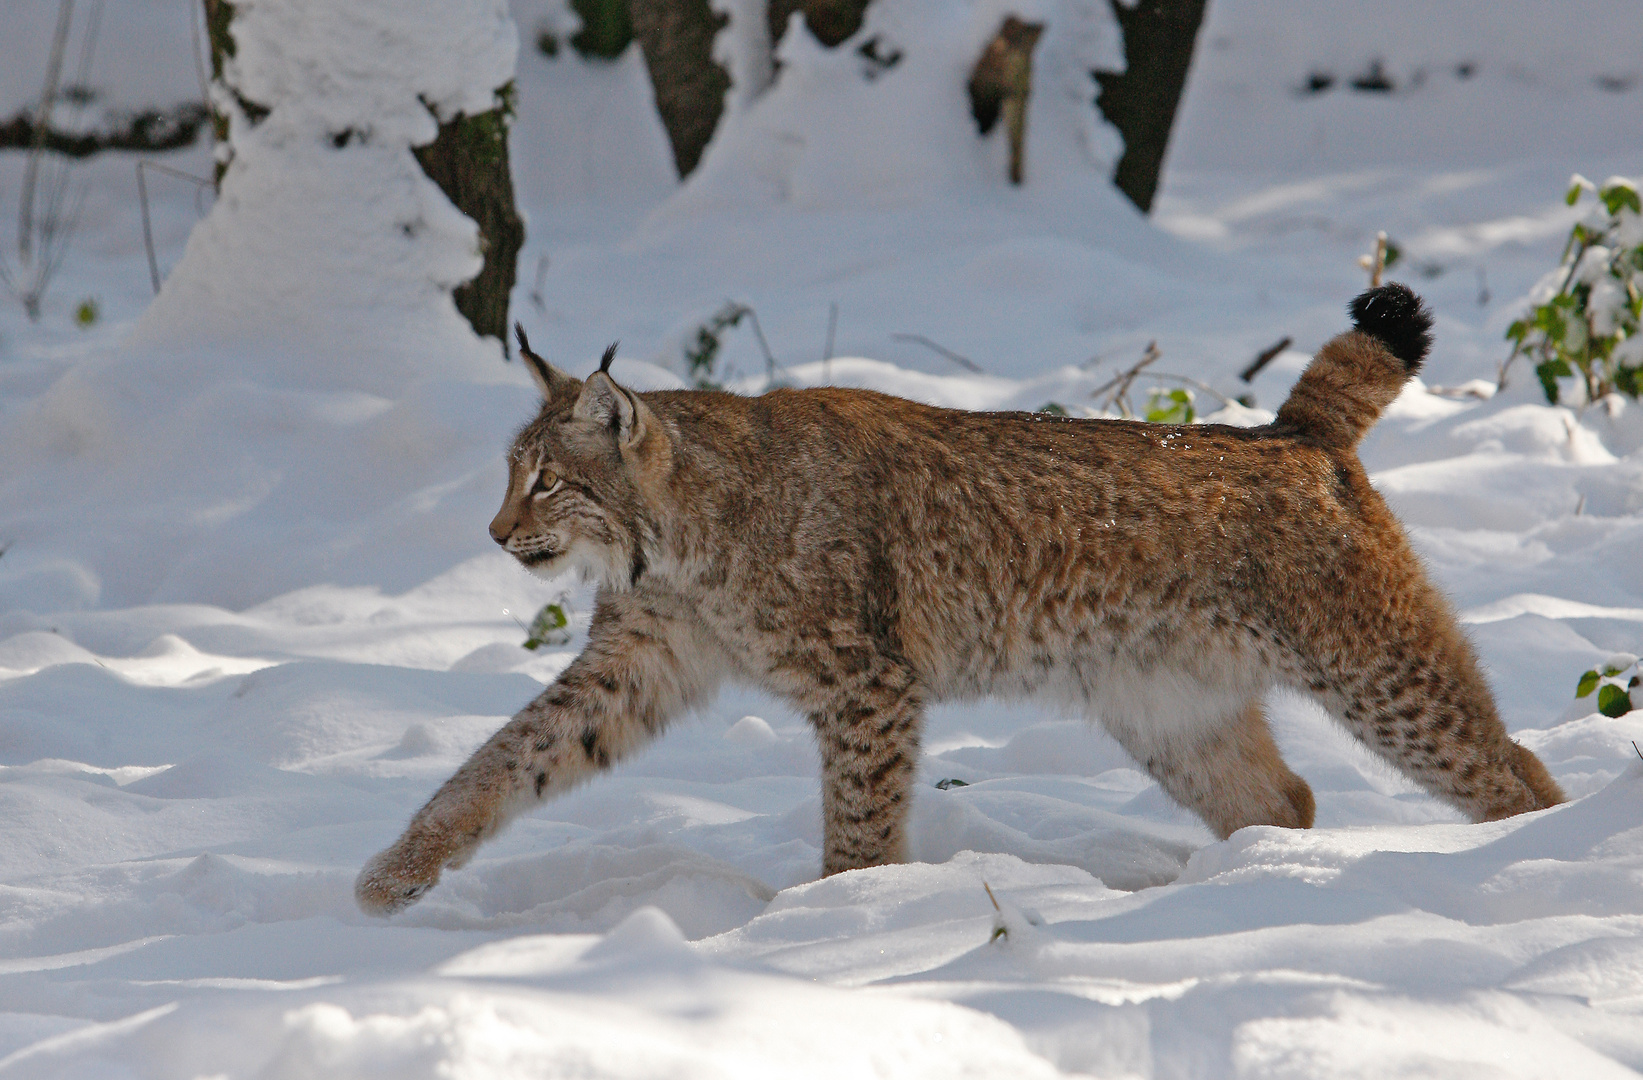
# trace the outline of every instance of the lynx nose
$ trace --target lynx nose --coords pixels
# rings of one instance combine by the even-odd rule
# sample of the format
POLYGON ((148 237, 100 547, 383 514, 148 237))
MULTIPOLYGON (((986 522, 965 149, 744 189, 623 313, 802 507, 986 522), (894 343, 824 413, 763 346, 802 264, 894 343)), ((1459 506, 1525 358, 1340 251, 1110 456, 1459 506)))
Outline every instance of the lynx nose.
POLYGON ((499 514, 489 525, 489 534, 496 543, 505 546, 514 529, 514 522, 510 520, 504 520, 504 516, 499 514))

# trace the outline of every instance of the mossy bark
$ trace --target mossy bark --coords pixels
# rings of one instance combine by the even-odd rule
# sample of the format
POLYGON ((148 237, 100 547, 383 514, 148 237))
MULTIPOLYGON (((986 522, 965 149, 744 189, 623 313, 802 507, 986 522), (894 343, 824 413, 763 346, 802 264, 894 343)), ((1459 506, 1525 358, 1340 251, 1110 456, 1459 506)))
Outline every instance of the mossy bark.
MULTIPOLYGON (((234 98, 236 103, 252 125, 259 123, 271 111, 267 106, 248 100, 224 80, 225 62, 236 55, 235 43, 229 28, 235 14, 235 8, 225 0, 203 0, 207 34, 210 50, 211 75, 213 84, 225 88, 234 98)), ((229 115, 209 104, 213 137, 218 147, 229 146, 229 115)), ((231 154, 219 154, 215 163, 214 178, 219 188, 231 158, 231 154)))
POLYGON ((524 225, 515 203, 508 148, 508 128, 512 110, 512 82, 498 90, 498 108, 471 117, 461 114, 440 124, 435 142, 412 150, 425 173, 435 182, 459 210, 479 225, 484 264, 478 277, 454 290, 456 306, 479 335, 498 338, 506 357, 509 298, 516 279, 517 258, 524 241, 524 225))
MULTIPOLYGON (((224 0, 203 0, 206 30, 210 49, 211 78, 214 85, 223 85, 223 70, 226 59, 235 56, 235 44, 228 28, 234 13, 233 7, 224 0)), ((216 145, 227 145, 229 136, 229 117, 213 106, 211 110, 211 126, 216 145)), ((226 158, 219 157, 215 165, 214 178, 219 188, 227 166, 226 158)))
POLYGON ((1092 72, 1100 87, 1096 105, 1123 137, 1125 147, 1114 173, 1113 182, 1142 212, 1149 212, 1158 186, 1169 136, 1184 87, 1207 0, 1140 0, 1130 7, 1119 0, 1107 0, 1123 32, 1126 72, 1092 72))
POLYGON ((630 10, 634 35, 640 44, 654 90, 658 112, 669 137, 678 174, 683 179, 695 169, 724 109, 725 95, 731 85, 730 73, 712 58, 713 40, 729 18, 712 10, 707 0, 631 0, 630 10))
POLYGON ((582 22, 582 27, 570 40, 571 45, 582 57, 612 60, 621 55, 632 41, 633 31, 628 0, 570 0, 570 5, 582 22))

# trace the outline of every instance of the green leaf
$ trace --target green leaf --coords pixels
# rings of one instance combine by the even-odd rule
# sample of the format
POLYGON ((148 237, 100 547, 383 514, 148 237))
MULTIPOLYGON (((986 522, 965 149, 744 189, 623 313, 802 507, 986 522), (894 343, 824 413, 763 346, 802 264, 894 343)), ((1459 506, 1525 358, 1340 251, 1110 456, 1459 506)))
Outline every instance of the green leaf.
POLYGON ((1553 369, 1553 365, 1560 362, 1547 361, 1537 365, 1535 369, 1536 374, 1541 384, 1548 403, 1554 405, 1558 404, 1559 398, 1559 390, 1556 380, 1556 373, 1553 369))
POLYGON ((944 778, 935 784, 936 788, 943 790, 948 790, 952 788, 959 787, 969 786, 968 782, 955 778, 944 778))
POLYGON ((1158 388, 1150 392, 1144 416, 1147 421, 1154 423, 1191 424, 1196 417, 1193 394, 1185 389, 1177 388, 1167 391, 1158 388))
POLYGON ((1625 690, 1615 684, 1606 684, 1598 691, 1598 711, 1607 717, 1616 718, 1628 713, 1632 708, 1629 696, 1625 690))
POLYGON ((1068 410, 1065 407, 1054 401, 1049 401, 1036 410, 1039 413, 1060 416, 1069 416, 1068 410))
POLYGON ((1638 191, 1628 185, 1616 184, 1605 188, 1600 193, 1600 198, 1611 215, 1617 214, 1621 208, 1628 208, 1638 213, 1643 213, 1643 204, 1640 200, 1638 191))
POLYGON ((1614 665, 1605 665, 1601 672, 1604 677, 1614 677, 1620 674, 1624 669, 1614 665))
POLYGON ((1519 319, 1510 324, 1505 335, 1506 339, 1521 342, 1529 329, 1528 321, 1519 319))
POLYGON ((1566 194, 1565 199, 1566 205, 1572 206, 1576 204, 1583 189, 1583 185, 1579 183, 1573 183, 1569 188, 1566 194))
POLYGON ((1389 238, 1385 244, 1383 260, 1383 269, 1390 270, 1402 257, 1401 248, 1389 238))
POLYGON ((527 630, 528 637, 521 647, 533 651, 545 644, 556 645, 569 643, 571 635, 567 630, 568 618, 562 604, 552 603, 543 607, 533 619, 527 630))
POLYGON ((1576 692, 1577 699, 1586 697, 1595 689, 1599 681, 1599 673, 1594 670, 1588 670, 1579 679, 1576 692))

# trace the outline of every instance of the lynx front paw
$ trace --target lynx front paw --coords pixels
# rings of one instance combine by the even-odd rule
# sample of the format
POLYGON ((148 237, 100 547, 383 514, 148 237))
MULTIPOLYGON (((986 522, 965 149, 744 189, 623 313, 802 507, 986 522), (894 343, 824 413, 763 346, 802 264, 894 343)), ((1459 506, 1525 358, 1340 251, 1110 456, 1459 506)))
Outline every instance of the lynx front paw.
POLYGON ((358 905, 368 915, 386 917, 412 905, 439 880, 440 868, 437 862, 430 864, 405 857, 402 842, 381 852, 369 861, 356 879, 355 894, 358 905))

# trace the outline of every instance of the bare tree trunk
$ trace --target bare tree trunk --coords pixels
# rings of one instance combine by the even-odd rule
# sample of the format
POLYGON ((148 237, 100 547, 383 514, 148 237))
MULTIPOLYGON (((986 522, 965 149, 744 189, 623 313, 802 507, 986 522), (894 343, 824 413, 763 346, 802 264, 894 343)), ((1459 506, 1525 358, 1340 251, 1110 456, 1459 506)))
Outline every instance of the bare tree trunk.
POLYGON ((1119 129, 1126 146, 1114 172, 1114 184, 1143 212, 1149 212, 1158 186, 1170 132, 1187 76, 1207 0, 1139 0, 1132 8, 1119 0, 1108 0, 1123 33, 1127 71, 1120 73, 1097 71, 1093 74, 1101 88, 1096 102, 1106 119, 1119 129))
POLYGON ((728 22, 728 17, 713 11, 706 0, 631 0, 630 9, 634 35, 639 41, 653 85, 658 111, 670 140, 679 177, 684 178, 695 169, 723 111, 726 92, 732 83, 729 72, 712 58, 713 39, 728 22))

